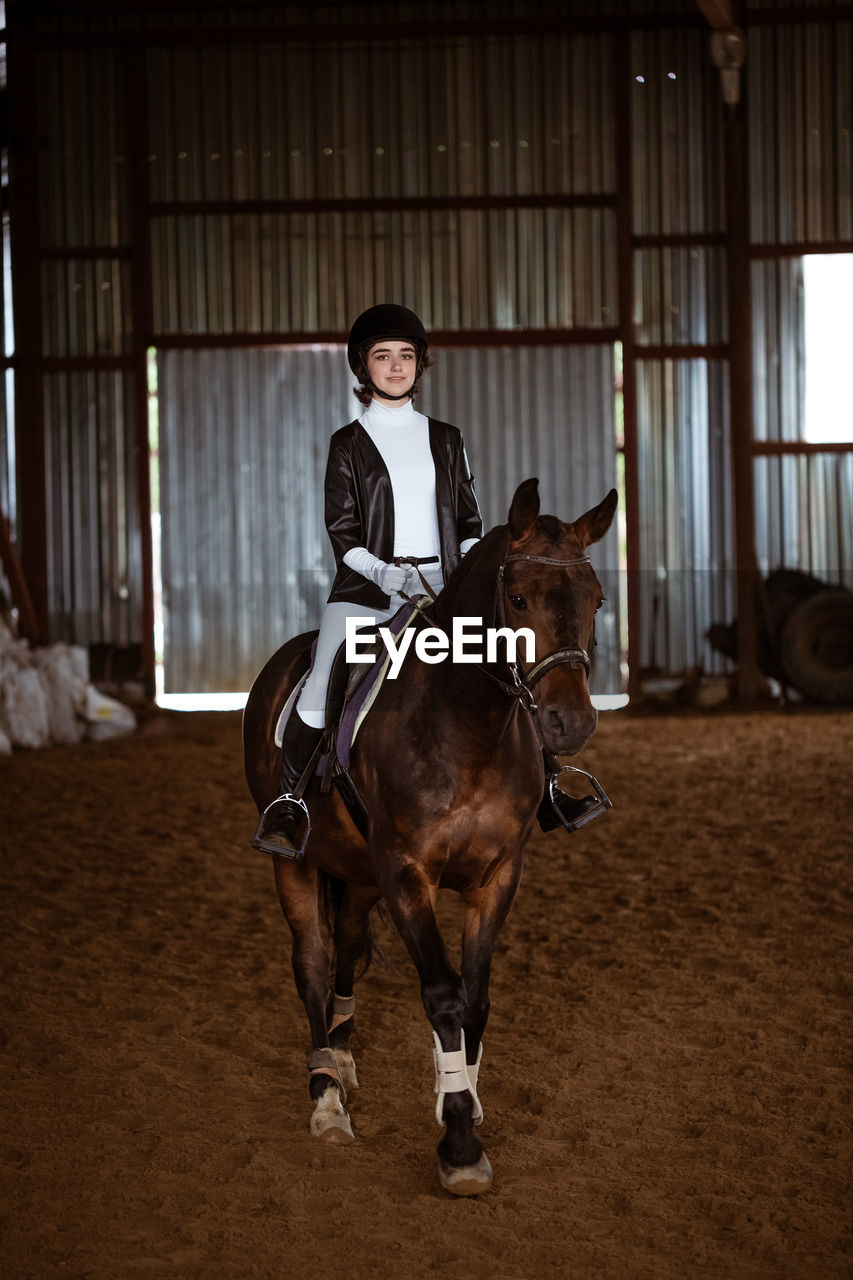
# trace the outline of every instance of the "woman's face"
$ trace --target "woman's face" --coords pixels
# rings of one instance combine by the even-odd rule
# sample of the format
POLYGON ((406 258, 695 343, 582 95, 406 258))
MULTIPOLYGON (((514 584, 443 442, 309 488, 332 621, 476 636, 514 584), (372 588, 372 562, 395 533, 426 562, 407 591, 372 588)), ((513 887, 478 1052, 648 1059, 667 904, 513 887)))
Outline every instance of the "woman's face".
POLYGON ((367 356, 367 370, 375 391, 374 396, 381 402, 398 405, 403 402, 390 400, 386 397, 400 397, 410 390, 415 380, 418 362, 416 349, 411 343, 384 339, 372 347, 367 356))

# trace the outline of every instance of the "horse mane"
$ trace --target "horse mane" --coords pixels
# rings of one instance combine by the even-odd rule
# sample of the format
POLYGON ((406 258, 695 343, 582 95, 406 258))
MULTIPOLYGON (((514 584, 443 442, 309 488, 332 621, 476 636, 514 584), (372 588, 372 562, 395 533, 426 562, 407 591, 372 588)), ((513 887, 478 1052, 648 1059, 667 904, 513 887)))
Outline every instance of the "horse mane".
MULTIPOLYGON (((442 627, 456 616, 479 616, 490 622, 495 603, 497 573, 512 540, 509 524, 494 526, 458 563, 430 611, 442 627)), ((535 528, 550 544, 557 546, 566 530, 564 524, 554 515, 544 514, 537 518, 535 528)))
POLYGON ((495 601, 497 573, 511 541, 509 525, 499 525, 490 530, 461 559, 451 574, 430 611, 437 622, 444 628, 455 616, 479 616, 489 622, 495 601))

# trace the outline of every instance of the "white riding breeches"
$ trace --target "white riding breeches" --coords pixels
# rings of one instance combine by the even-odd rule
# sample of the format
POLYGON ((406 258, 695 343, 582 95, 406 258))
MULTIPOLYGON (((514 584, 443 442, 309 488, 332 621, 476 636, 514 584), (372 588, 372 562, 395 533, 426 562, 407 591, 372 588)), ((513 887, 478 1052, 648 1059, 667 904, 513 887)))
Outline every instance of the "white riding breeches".
MULTIPOLYGON (((328 683, 335 656, 346 635, 346 621, 349 616, 362 619, 374 618, 376 627, 387 624, 405 601, 400 596, 393 595, 388 610, 342 601, 327 603, 322 616, 314 663, 296 705, 300 719, 314 728, 322 728, 325 724, 325 706, 328 683)), ((443 584, 440 566, 422 566, 421 571, 433 590, 438 593, 443 584)), ((412 595, 424 593, 416 578, 410 590, 412 595)))

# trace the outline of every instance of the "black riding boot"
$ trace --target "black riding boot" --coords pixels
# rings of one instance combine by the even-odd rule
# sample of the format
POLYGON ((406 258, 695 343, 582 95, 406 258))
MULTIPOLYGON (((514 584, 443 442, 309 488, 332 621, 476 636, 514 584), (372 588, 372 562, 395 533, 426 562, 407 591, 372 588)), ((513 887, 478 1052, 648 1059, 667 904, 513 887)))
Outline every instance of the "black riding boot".
POLYGON ((310 826, 307 807, 303 801, 291 795, 306 768, 324 731, 307 725, 294 709, 286 725, 282 744, 281 793, 262 814, 252 843, 255 848, 267 853, 296 858, 303 854, 310 826))
POLYGON ((569 795, 556 786, 557 773, 548 771, 548 763, 546 759, 546 773, 544 793, 537 814, 539 825, 542 831, 547 832, 562 826, 569 834, 577 830, 612 806, 611 802, 595 779, 588 775, 596 794, 579 798, 569 795))

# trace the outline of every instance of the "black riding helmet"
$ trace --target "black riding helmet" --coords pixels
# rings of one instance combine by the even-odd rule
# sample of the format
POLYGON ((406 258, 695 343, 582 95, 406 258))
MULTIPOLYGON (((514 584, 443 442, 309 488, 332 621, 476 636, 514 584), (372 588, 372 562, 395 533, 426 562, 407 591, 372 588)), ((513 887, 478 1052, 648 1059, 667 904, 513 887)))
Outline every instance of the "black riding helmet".
MULTIPOLYGON (((370 391, 376 391, 367 372, 366 357, 371 347, 384 340, 393 340, 412 343, 418 354, 418 378, 423 369, 428 349, 428 338, 422 322, 411 310, 399 305, 386 303, 373 306, 361 314, 353 324, 348 341, 348 362, 353 372, 370 391)), ((385 395, 387 399, 408 399, 416 388, 412 390, 396 397, 385 395)), ((368 395, 362 396, 357 393, 364 404, 369 402, 368 395)))
POLYGON ((353 373, 359 376, 361 372, 361 358, 369 347, 382 340, 410 341, 422 357, 428 349, 428 339, 424 326, 415 313, 402 306, 387 303, 373 306, 361 314, 354 323, 351 329, 348 342, 348 360, 353 373))

